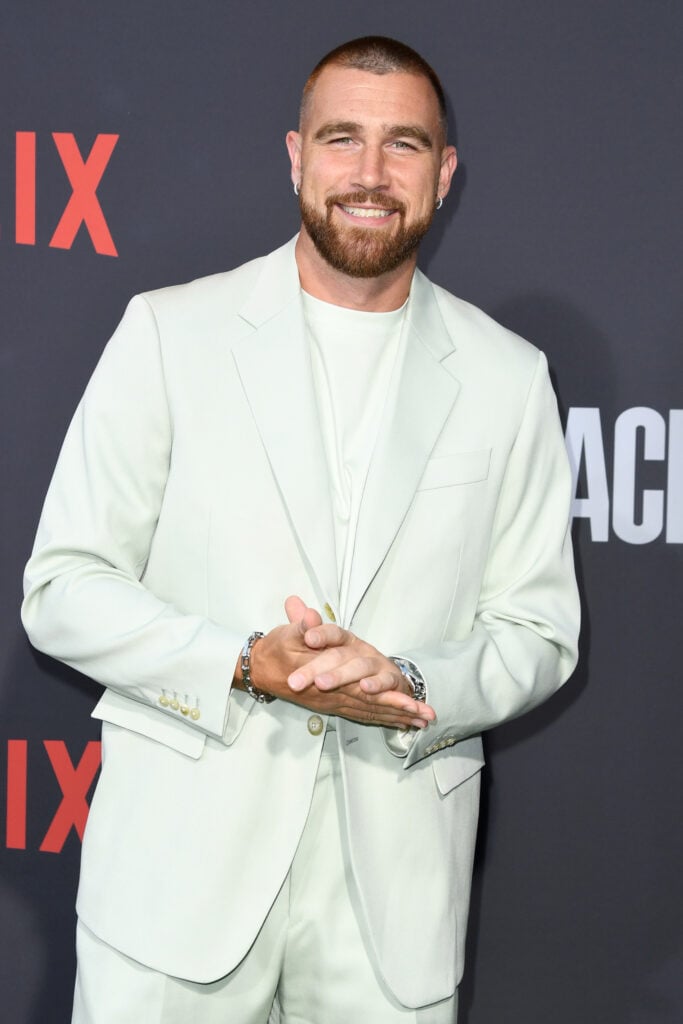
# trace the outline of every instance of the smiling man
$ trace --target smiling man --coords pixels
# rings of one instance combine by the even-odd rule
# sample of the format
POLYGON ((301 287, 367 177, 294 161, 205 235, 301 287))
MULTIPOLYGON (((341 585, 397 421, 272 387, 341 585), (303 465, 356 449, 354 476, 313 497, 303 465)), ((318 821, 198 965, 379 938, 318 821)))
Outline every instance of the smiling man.
POLYGON ((78 969, 73 1021, 82 1024, 130 1021, 281 1024, 454 1024, 463 962, 482 755, 480 732, 538 705, 562 684, 575 666, 578 608, 568 531, 570 477, 546 362, 539 351, 426 279, 416 268, 418 246, 449 191, 457 154, 447 142, 446 107, 437 75, 415 51, 390 39, 371 37, 344 44, 322 60, 305 83, 299 129, 287 135, 293 185, 301 207, 301 232, 281 249, 234 271, 134 298, 103 355, 64 442, 26 573, 24 622, 34 644, 106 686, 94 713, 102 722, 104 763, 85 834, 78 904, 78 969))

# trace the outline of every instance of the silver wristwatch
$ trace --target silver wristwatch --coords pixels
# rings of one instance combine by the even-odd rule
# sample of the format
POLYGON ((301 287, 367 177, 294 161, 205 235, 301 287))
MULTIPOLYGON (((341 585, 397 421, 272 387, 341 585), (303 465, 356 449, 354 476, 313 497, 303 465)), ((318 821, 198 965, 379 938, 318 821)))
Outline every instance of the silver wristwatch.
POLYGON ((417 666, 411 660, 399 657, 390 656, 388 659, 394 663, 408 681, 412 690, 412 695, 415 700, 422 702, 426 702, 427 697, 425 680, 417 666))

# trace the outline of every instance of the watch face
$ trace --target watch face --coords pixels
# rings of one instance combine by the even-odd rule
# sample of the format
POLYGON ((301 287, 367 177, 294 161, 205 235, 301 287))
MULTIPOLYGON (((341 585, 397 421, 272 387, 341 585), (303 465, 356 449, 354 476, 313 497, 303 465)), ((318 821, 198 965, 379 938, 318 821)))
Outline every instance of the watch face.
POLYGON ((424 680, 416 666, 412 662, 399 658, 390 658, 396 665, 410 684, 413 692, 413 698, 419 701, 426 702, 426 686, 424 680))

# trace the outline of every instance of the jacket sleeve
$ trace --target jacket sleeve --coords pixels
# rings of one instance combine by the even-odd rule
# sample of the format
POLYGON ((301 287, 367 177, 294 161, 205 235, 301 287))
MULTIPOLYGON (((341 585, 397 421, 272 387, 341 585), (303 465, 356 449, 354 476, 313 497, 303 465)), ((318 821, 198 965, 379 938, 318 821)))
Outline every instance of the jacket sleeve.
POLYGON ((229 700, 232 676, 242 639, 222 626, 163 602, 141 583, 160 512, 172 454, 173 424, 167 400, 156 320, 146 299, 136 296, 104 352, 68 430, 47 495, 32 555, 26 567, 22 618, 33 646, 86 674, 107 687, 226 742, 233 740, 245 716, 241 706, 229 700))
POLYGON ((516 439, 510 453, 499 497, 477 609, 471 632, 466 637, 431 647, 395 652, 414 661, 426 679, 428 700, 437 712, 437 723, 415 734, 394 735, 388 744, 392 752, 405 758, 405 768, 431 753, 520 715, 546 700, 571 674, 576 664, 580 608, 574 572, 569 517, 571 490, 571 477, 554 394, 547 372, 546 358, 540 353, 516 439))

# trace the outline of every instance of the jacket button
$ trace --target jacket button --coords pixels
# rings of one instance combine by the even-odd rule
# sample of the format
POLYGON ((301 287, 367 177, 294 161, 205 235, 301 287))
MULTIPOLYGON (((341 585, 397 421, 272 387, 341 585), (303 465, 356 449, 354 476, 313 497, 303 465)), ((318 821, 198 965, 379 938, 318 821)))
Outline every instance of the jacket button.
POLYGON ((170 701, 170 706, 172 710, 177 711, 178 711, 180 706, 179 701, 175 698, 170 701))
POLYGON ((318 715, 313 714, 309 718, 307 724, 308 730, 311 735, 315 736, 319 736, 323 729, 323 719, 318 715))
POLYGON ((162 707, 168 707, 170 702, 168 698, 164 695, 163 695, 159 697, 158 702, 162 707))
POLYGON ((332 608, 330 604, 326 602, 323 609, 331 622, 336 623, 336 617, 332 608))
POLYGON ((199 720, 200 716, 200 711, 198 707, 193 707, 190 711, 190 718, 194 721, 199 720))
POLYGON ((189 710, 190 710, 188 706, 184 704, 180 705, 180 712, 183 716, 187 716, 189 714, 189 710))

